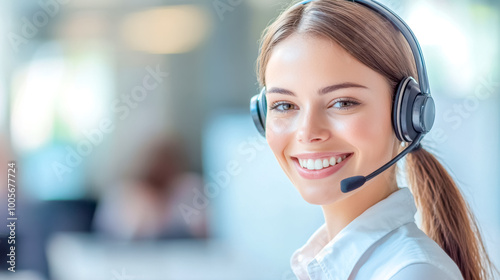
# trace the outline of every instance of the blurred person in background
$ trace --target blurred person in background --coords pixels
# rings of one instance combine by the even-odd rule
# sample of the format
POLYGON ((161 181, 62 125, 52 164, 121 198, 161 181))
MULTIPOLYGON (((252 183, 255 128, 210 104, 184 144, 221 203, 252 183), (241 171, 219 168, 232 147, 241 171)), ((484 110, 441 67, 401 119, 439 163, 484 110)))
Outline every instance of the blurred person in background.
POLYGON ((187 157, 181 138, 173 137, 155 137, 144 142, 138 156, 130 158, 127 174, 118 180, 115 186, 106 190, 104 197, 99 203, 95 213, 94 226, 97 233, 101 233, 108 237, 125 240, 188 238, 206 238, 206 216, 203 210, 189 217, 189 222, 183 215, 179 207, 183 203, 191 206, 196 190, 202 191, 203 183, 202 177, 193 172, 188 172, 187 157))

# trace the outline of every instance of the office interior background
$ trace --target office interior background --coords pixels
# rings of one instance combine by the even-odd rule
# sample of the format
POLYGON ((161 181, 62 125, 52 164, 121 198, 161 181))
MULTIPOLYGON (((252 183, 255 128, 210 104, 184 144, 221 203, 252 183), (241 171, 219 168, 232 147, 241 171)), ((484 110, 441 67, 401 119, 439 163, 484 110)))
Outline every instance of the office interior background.
MULTIPOLYGON (((323 222, 321 209, 304 201, 280 168, 266 142, 253 126, 249 111, 249 99, 260 90, 254 73, 261 32, 290 2, 278 0, 41 0, 37 1, 1 1, 0 6, 0 152, 2 181, 7 182, 7 161, 16 161, 16 273, 9 272, 9 227, 0 226, 0 279, 36 280, 141 279, 295 279, 289 265, 290 257, 323 222)), ((431 89, 437 108, 436 123, 423 144, 439 157, 458 183, 476 217, 492 260, 500 268, 500 77, 499 70, 500 2, 493 0, 414 1, 380 0, 405 19, 420 41, 427 65, 431 89)), ((0 218, 7 225, 7 186, 2 182, 0 218)))

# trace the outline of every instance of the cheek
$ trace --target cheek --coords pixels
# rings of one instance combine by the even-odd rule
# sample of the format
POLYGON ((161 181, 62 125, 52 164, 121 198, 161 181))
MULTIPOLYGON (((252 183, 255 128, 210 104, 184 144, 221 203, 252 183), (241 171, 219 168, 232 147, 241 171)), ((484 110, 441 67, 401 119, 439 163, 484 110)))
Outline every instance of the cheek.
POLYGON ((266 138, 269 145, 273 152, 277 155, 282 152, 286 145, 290 140, 291 137, 294 130, 294 123, 293 119, 283 118, 268 118, 266 122, 266 138))
POLYGON ((350 120, 344 129, 347 136, 348 141, 359 149, 362 157, 366 160, 370 158, 378 158, 388 153, 392 154, 393 140, 394 136, 392 126, 390 108, 380 108, 369 112, 367 111, 362 114, 358 114, 350 120))
POLYGON ((271 117, 266 120, 266 132, 270 134, 278 136, 281 135, 291 134, 295 129, 295 118, 285 117, 282 118, 278 117, 271 117))

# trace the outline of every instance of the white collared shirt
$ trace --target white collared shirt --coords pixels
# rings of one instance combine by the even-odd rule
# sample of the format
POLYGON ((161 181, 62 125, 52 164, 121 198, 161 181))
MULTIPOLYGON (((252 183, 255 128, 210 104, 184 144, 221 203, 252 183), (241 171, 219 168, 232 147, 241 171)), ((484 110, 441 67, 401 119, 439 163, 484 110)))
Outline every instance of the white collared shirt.
POLYGON ((396 280, 403 279, 407 280, 420 279, 432 280, 463 279, 459 269, 452 259, 436 243, 417 227, 414 217, 416 212, 416 208, 413 196, 408 188, 401 188, 386 198, 369 208, 345 227, 329 242, 325 223, 309 238, 306 244, 294 252, 290 261, 293 272, 301 280, 324 280, 385 279, 396 280))

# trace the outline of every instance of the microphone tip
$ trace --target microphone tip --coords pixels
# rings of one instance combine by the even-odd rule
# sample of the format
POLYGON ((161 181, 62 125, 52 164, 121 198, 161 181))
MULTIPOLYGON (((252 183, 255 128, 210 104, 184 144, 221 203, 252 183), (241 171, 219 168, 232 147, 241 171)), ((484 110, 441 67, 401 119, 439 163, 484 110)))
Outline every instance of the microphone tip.
POLYGON ((353 176, 355 177, 350 177, 342 180, 341 183, 341 191, 344 193, 346 193, 354 190, 360 187, 366 182, 366 178, 363 176, 353 176))

